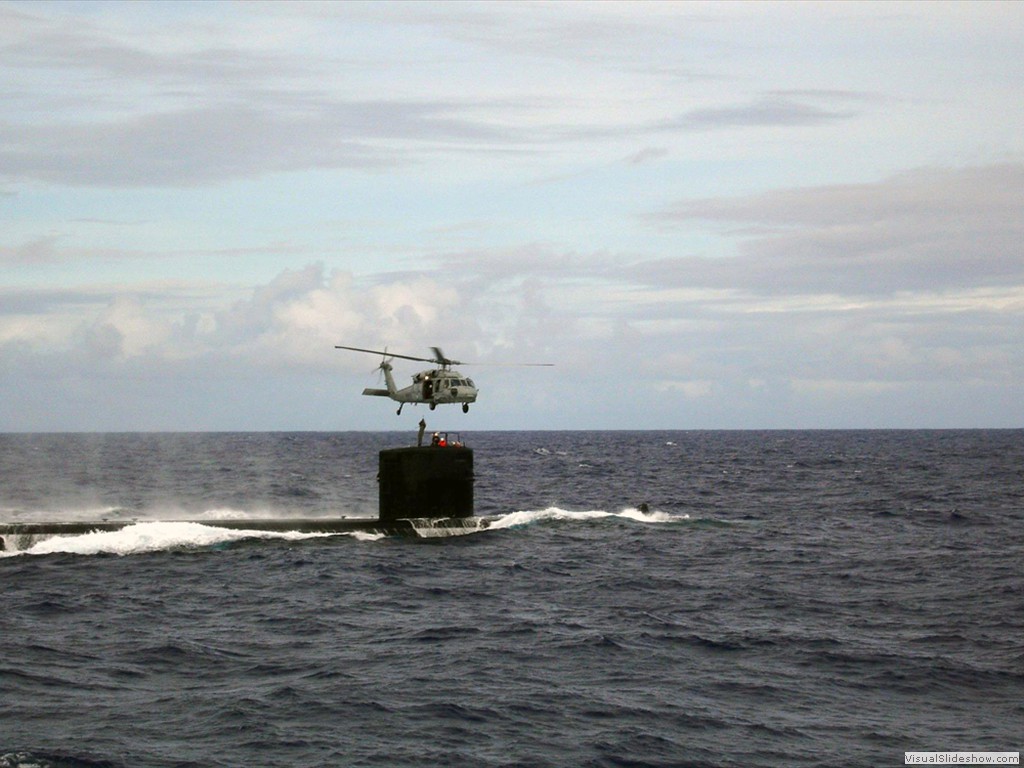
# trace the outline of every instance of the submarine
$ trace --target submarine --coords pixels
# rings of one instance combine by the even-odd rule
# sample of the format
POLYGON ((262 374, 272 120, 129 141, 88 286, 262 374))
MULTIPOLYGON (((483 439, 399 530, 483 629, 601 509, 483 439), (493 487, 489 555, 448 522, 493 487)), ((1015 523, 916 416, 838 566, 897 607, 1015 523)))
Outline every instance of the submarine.
POLYGON ((449 442, 446 435, 426 445, 382 449, 378 456, 378 518, 247 518, 184 520, 133 519, 90 521, 0 523, 0 550, 21 551, 49 538, 119 530, 142 522, 187 522, 228 529, 266 532, 345 533, 359 532, 419 538, 434 538, 471 533, 488 528, 489 519, 474 516, 474 451, 459 441, 449 442))

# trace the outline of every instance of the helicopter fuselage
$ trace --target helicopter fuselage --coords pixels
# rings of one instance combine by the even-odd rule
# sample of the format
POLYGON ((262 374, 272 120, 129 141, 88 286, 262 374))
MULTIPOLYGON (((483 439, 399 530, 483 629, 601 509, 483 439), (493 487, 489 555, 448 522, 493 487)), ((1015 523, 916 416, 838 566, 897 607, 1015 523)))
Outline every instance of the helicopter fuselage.
MULTIPOLYGON (((433 357, 427 358, 391 353, 386 351, 339 345, 334 348, 364 353, 382 355, 382 361, 379 366, 384 375, 387 388, 365 388, 362 395, 386 397, 400 403, 397 413, 400 414, 405 403, 427 403, 432 411, 438 404, 461 404, 463 412, 468 412, 470 404, 476 401, 478 392, 473 380, 453 369, 452 365, 466 365, 473 364, 447 358, 439 347, 431 347, 433 357), (410 360, 435 363, 441 367, 419 372, 413 376, 413 385, 399 389, 394 381, 390 360, 395 357, 410 360)), ((551 363, 511 363, 511 365, 551 366, 551 363)), ((509 365, 509 363, 490 363, 494 365, 509 365)))
POLYGON ((439 404, 449 404, 462 403, 464 411, 468 411, 469 404, 476 401, 478 392, 473 380, 450 368, 443 368, 421 371, 412 377, 413 383, 409 386, 399 389, 395 384, 390 363, 386 361, 379 366, 384 373, 387 389, 364 388, 363 394, 373 396, 385 396, 399 403, 428 404, 432 410, 439 404))
POLYGON ((413 384, 401 391, 411 391, 413 398, 408 402, 423 402, 433 404, 462 403, 467 404, 475 402, 477 398, 477 390, 473 381, 456 370, 448 369, 435 369, 418 373, 413 376, 413 384))

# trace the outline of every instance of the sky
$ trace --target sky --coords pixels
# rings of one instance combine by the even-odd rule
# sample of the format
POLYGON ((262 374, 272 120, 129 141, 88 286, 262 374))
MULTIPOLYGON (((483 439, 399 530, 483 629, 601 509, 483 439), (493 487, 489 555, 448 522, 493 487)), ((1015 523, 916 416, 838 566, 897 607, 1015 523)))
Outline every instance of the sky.
MULTIPOLYGON (((376 2, 90 2, 0 2, 0 431, 411 430, 423 416, 431 429, 735 429, 1024 427, 1024 3, 376 2), (481 388, 472 410, 396 406, 360 392, 379 385, 378 357, 334 349, 338 344, 426 356, 436 344, 481 388), (554 368, 488 366, 497 362, 551 362, 554 368)), ((426 364, 394 360, 400 386, 426 364)))

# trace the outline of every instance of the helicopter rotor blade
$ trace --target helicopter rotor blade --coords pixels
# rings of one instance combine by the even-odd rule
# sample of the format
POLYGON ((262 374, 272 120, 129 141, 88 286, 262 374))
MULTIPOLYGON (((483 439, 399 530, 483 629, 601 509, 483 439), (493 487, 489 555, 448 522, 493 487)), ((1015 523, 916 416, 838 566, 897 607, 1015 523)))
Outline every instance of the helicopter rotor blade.
POLYGON ((494 367, 554 367, 555 364, 551 363, 526 363, 504 362, 486 362, 482 363, 460 363, 463 365, 468 365, 494 367))
POLYGON ((398 358, 416 361, 426 362, 430 363, 437 362, 435 359, 403 355, 390 352, 386 350, 375 350, 345 346, 341 345, 335 345, 335 349, 342 349, 385 356, 388 358, 398 358))
POLYGON ((431 347, 431 349, 434 353, 435 357, 433 360, 444 367, 448 367, 454 365, 464 365, 468 363, 447 358, 439 347, 435 346, 431 347))
POLYGON ((446 368, 451 366, 466 365, 500 367, 553 367, 554 363, 526 363, 504 362, 477 363, 455 360, 445 357, 442 350, 438 347, 430 347, 435 354, 433 358, 411 356, 394 353, 383 350, 375 350, 339 345, 335 345, 335 349, 342 349, 372 354, 379 354, 389 359, 396 358, 429 363, 434 363, 446 368))

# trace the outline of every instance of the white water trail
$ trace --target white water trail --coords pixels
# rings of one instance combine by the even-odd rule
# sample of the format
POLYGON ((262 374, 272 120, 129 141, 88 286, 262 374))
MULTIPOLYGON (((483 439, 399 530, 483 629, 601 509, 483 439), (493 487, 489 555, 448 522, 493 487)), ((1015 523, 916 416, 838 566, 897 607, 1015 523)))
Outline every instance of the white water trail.
POLYGON ((487 526, 492 529, 505 529, 545 521, 577 521, 581 522, 612 517, 623 518, 646 524, 672 523, 690 519, 688 515, 674 515, 660 511, 652 511, 644 512, 636 508, 626 508, 619 512, 610 512, 601 510, 579 511, 569 511, 554 506, 543 510, 519 511, 500 516, 487 526))
MULTIPOLYGON (((293 541, 340 536, 347 536, 359 541, 370 542, 386 538, 387 534, 381 532, 361 531, 333 533, 288 531, 278 532, 221 528, 197 521, 177 522, 139 521, 115 531, 98 531, 82 534, 32 538, 13 551, 0 552, 0 557, 62 553, 85 555, 107 554, 128 555, 179 549, 198 549, 250 539, 293 541)), ((626 508, 617 513, 600 510, 574 511, 551 507, 543 510, 519 511, 501 515, 476 518, 478 525, 474 527, 417 526, 415 530, 422 539, 481 533, 491 530, 509 529, 546 521, 583 522, 616 517, 644 524, 662 524, 688 520, 690 515, 675 515, 656 510, 645 512, 635 508, 626 508)), ((222 519, 226 519, 225 510, 217 510, 222 519)), ((230 517, 245 517, 244 512, 230 517)))
MULTIPOLYGON (((41 555, 59 553, 88 555, 103 554, 127 555, 186 548, 201 548, 248 539, 273 539, 291 541, 349 534, 290 532, 272 532, 252 530, 238 530, 215 527, 196 522, 139 522, 115 531, 98 531, 79 535, 55 536, 34 542, 25 549, 4 553, 6 557, 15 554, 41 555)), ((372 540, 376 535, 364 534, 356 537, 372 540)))

